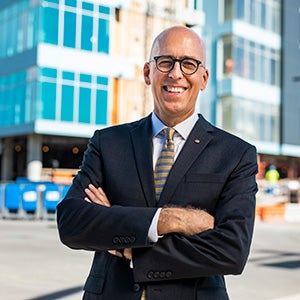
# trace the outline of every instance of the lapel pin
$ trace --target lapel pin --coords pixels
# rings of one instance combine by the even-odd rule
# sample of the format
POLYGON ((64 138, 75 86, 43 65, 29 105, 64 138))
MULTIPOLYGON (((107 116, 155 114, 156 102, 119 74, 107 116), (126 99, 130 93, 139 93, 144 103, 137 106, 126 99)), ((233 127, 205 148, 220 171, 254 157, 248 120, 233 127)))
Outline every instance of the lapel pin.
POLYGON ((198 143, 199 145, 200 141, 199 139, 195 139, 194 141, 197 145, 198 143))

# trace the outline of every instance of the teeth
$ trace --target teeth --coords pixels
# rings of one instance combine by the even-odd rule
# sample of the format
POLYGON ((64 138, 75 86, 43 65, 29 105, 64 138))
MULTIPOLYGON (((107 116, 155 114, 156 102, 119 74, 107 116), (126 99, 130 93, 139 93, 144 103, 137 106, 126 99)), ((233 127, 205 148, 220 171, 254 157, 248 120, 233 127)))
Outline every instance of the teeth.
POLYGON ((175 93, 180 93, 184 91, 184 88, 176 87, 166 87, 166 89, 168 92, 175 93))

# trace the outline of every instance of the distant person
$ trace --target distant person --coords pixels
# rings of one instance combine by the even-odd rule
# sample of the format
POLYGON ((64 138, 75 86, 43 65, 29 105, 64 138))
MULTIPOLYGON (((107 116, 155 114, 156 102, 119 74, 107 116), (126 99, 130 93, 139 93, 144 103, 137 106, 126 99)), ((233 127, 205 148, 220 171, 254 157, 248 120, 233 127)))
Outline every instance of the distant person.
POLYGON ((271 165, 265 175, 265 178, 271 183, 277 183, 280 178, 280 175, 278 171, 277 170, 275 165, 271 165))
POLYGON ((276 165, 271 165, 265 175, 265 177, 269 184, 266 192, 270 194, 278 194, 279 192, 279 188, 278 190, 277 184, 280 178, 280 175, 275 166, 276 165))
POLYGON ((80 170, 64 200, 58 205, 57 214, 58 229, 62 242, 71 248, 95 251, 92 267, 84 287, 83 299, 132 300, 178 300, 211 299, 218 300, 229 299, 223 275, 241 273, 247 261, 254 226, 257 163, 255 147, 238 138, 215 127, 194 111, 199 92, 204 90, 210 74, 205 66, 205 50, 203 42, 193 30, 182 26, 175 26, 165 30, 156 37, 152 45, 149 61, 144 64, 144 82, 151 87, 155 109, 150 115, 138 121, 96 131, 91 139, 80 170))

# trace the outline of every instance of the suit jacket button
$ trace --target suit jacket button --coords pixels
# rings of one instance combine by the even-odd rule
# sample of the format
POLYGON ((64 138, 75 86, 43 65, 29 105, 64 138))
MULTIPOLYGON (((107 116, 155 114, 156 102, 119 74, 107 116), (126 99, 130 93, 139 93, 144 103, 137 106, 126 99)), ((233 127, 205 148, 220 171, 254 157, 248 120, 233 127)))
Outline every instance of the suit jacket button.
POLYGON ((114 237, 112 241, 114 245, 115 244, 120 244, 120 238, 118 237, 114 237))
POLYGON ((167 278, 170 278, 172 276, 172 272, 171 271, 167 271, 165 274, 166 279, 167 278))
POLYGON ((154 272, 150 271, 147 273, 147 277, 150 279, 154 278, 153 277, 153 273, 154 272))
POLYGON ((135 292, 139 292, 141 288, 139 284, 137 283, 136 282, 133 286, 133 291, 135 292))
POLYGON ((159 278, 160 272, 154 272, 153 277, 154 278, 156 279, 159 278))
POLYGON ((159 277, 162 279, 166 277, 166 273, 162 271, 161 273, 160 271, 159 277))

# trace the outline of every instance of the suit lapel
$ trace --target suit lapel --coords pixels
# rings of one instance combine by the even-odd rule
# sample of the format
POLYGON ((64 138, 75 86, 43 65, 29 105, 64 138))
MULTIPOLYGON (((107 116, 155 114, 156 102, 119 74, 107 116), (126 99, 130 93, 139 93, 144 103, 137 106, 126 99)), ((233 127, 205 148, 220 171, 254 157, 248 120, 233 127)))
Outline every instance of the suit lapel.
POLYGON ((131 136, 133 148, 135 156, 136 164, 139 175, 140 180, 148 206, 156 206, 153 173, 152 147, 152 130, 151 115, 146 118, 142 119, 132 131, 131 129, 131 136))
POLYGON ((212 137, 210 133, 213 129, 213 128, 201 115, 199 121, 195 125, 190 134, 185 144, 171 170, 169 174, 168 178, 166 182, 159 201, 158 206, 163 206, 169 203, 171 198, 177 187, 177 186, 193 163, 198 157, 210 141, 212 137))

